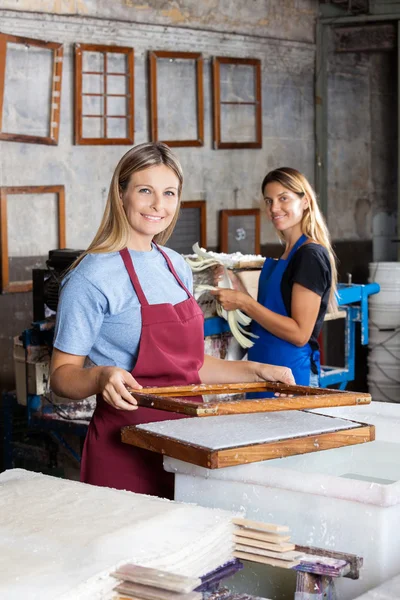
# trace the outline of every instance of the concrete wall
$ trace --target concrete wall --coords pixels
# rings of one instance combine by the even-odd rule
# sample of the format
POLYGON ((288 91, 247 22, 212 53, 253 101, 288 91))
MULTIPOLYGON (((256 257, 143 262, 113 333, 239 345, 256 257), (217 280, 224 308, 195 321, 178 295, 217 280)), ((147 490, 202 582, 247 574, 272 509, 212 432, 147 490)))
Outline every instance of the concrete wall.
POLYGON ((373 260, 396 260, 396 245, 390 242, 395 235, 397 192, 397 58, 395 50, 383 51, 335 53, 331 47, 328 69, 328 220, 333 240, 373 240, 373 260))
MULTIPOLYGON (((261 180, 267 170, 282 165, 295 166, 313 181, 314 163, 314 112, 313 91, 315 51, 314 32, 317 4, 311 0, 294 0, 283 3, 278 0, 234 4, 225 0, 202 2, 191 1, 168 3, 154 0, 142 5, 128 1, 111 3, 90 1, 62 2, 19 2, 7 0, 1 6, 14 10, 0 10, 1 32, 64 43, 64 55, 60 139, 57 147, 0 141, 0 186, 63 184, 66 190, 66 223, 67 247, 85 248, 95 233, 101 217, 113 168, 128 146, 73 146, 73 45, 77 42, 130 46, 135 48, 135 143, 148 141, 147 51, 159 49, 202 52, 204 57, 205 147, 175 149, 183 165, 185 176, 183 200, 207 199, 208 247, 218 247, 218 212, 220 208, 254 207, 259 205, 261 180), (259 150, 212 150, 211 57, 216 55, 259 58, 262 62, 263 122, 263 148, 259 150), (186 17, 180 22, 178 12, 186 17)), ((30 294, 21 294, 16 298, 0 297, 0 374, 2 387, 12 386, 11 341, 31 322, 30 294), (14 307, 21 304, 19 321, 15 320, 14 307)), ((21 247, 26 256, 37 255, 38 239, 41 253, 49 238, 49 228, 54 229, 54 209, 42 219, 38 219, 33 206, 22 200, 9 233, 10 254, 21 257, 21 247), (25 216, 17 218, 21 210, 25 216)), ((277 239, 264 221, 262 235, 263 244, 277 239)))
POLYGON ((6 9, 63 15, 75 15, 155 25, 186 27, 195 29, 247 34, 252 36, 271 37, 287 40, 314 42, 314 26, 317 7, 317 0, 249 0, 245 2, 238 0, 150 0, 137 2, 130 0, 2 0, 2 8, 6 9))

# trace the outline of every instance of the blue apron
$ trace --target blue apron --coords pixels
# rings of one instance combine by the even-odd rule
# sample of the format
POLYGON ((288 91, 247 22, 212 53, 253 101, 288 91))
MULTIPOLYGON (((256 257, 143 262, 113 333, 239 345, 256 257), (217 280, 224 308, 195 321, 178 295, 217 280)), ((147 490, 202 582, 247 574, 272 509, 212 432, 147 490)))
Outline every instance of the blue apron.
MULTIPOLYGON (((258 336, 254 345, 248 352, 248 360, 275 365, 286 366, 290 368, 297 384, 310 386, 310 376, 312 372, 319 375, 320 367, 318 350, 313 351, 309 343, 299 347, 274 335, 253 320, 251 331, 258 336)), ((280 315, 288 316, 281 293, 281 283, 283 275, 294 254, 307 239, 306 235, 302 235, 291 250, 287 259, 275 260, 267 257, 260 275, 257 301, 263 306, 280 315)), ((260 394, 252 394, 251 397, 258 397, 260 394)))

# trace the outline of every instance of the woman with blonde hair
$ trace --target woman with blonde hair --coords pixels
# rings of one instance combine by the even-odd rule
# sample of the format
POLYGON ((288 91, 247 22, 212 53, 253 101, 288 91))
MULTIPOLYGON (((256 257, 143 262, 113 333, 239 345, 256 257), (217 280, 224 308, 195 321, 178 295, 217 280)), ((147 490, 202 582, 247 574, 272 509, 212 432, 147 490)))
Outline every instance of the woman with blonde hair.
POLYGON ((82 455, 81 478, 83 482, 173 498, 173 476, 163 471, 161 455, 121 443, 121 430, 123 426, 177 418, 182 415, 139 407, 127 388, 139 389, 143 386, 156 386, 272 380, 290 383, 294 382, 290 369, 251 362, 225 361, 204 355, 203 315, 192 295, 192 272, 181 255, 160 245, 166 242, 172 232, 178 217, 183 180, 181 165, 168 147, 161 143, 147 143, 132 148, 121 159, 114 172, 101 225, 92 243, 65 278, 58 307, 51 370, 51 387, 59 396, 81 399, 97 394, 96 408, 90 424, 82 455), (84 368, 86 356, 90 359, 92 366, 84 368))
POLYGON ((269 172, 265 177, 261 187, 267 214, 284 245, 284 251, 279 260, 266 259, 260 276, 257 302, 242 287, 235 290, 222 289, 212 292, 226 310, 241 309, 253 319, 252 331, 257 337, 248 354, 248 359, 273 364, 285 365, 290 368, 298 384, 318 386, 320 370, 318 338, 327 309, 336 310, 337 271, 328 231, 318 205, 315 193, 304 175, 292 168, 284 167, 269 172))

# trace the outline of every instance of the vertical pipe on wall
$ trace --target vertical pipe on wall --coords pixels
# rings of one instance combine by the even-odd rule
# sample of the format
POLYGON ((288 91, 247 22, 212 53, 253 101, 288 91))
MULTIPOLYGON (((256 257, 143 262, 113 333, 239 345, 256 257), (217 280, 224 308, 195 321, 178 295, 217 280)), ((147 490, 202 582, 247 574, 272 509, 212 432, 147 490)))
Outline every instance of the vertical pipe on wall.
POLYGON ((316 32, 316 66, 315 89, 315 187, 323 214, 327 217, 328 208, 327 187, 327 165, 328 145, 327 141, 328 135, 327 104, 328 100, 327 85, 327 26, 318 21, 316 32))

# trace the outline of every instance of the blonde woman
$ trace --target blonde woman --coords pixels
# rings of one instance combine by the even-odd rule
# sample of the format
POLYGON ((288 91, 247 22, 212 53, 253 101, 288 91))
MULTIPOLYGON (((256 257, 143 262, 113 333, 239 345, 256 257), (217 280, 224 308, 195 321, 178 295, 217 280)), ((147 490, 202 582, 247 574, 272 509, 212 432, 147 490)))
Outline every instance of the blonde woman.
POLYGON ((258 336, 248 354, 249 360, 287 366, 291 369, 297 384, 317 386, 319 382, 320 367, 318 338, 327 309, 336 310, 336 298, 337 271, 328 231, 318 205, 314 191, 304 175, 292 168, 283 167, 267 173, 262 184, 262 192, 265 203, 267 216, 274 226, 284 245, 284 251, 279 260, 266 259, 259 281, 258 297, 257 302, 242 289, 234 290, 223 289, 213 292, 226 310, 241 309, 253 319, 252 332, 258 336))
POLYGON ((82 399, 93 394, 97 394, 97 405, 88 430, 82 457, 81 478, 84 482, 153 495, 173 498, 173 476, 163 471, 161 455, 123 444, 121 440, 121 427, 181 417, 172 413, 139 407, 125 386, 138 389, 144 386, 156 386, 269 380, 294 383, 290 369, 251 362, 225 361, 204 355, 203 315, 192 295, 192 272, 180 254, 161 246, 172 233, 178 216, 183 179, 181 166, 168 147, 161 143, 148 143, 134 147, 123 156, 116 168, 112 179, 107 203, 100 227, 92 243, 64 280, 58 309, 51 370, 51 387, 57 394, 75 399, 82 399), (94 366, 84 369, 85 357, 89 357, 94 366))

